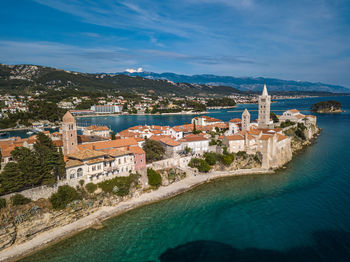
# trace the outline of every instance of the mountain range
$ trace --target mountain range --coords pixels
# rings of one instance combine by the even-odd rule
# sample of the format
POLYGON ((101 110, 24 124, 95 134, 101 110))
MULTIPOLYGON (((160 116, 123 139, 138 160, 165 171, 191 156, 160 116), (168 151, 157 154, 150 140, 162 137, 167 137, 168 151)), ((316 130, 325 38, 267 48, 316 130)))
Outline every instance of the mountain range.
POLYGON ((248 94, 261 92, 263 84, 267 84, 270 92, 276 94, 281 93, 286 94, 307 94, 330 95, 330 93, 350 93, 350 89, 340 86, 318 83, 290 81, 266 78, 239 78, 228 76, 204 75, 197 75, 189 76, 170 73, 164 73, 160 74, 149 72, 131 72, 115 73, 82 73, 35 65, 12 65, 0 64, 0 91, 13 94, 32 94, 36 91, 51 91, 53 96, 59 94, 64 95, 64 93, 70 94, 73 92, 78 95, 94 92, 100 94, 112 94, 119 93, 166 95, 189 96, 225 96, 243 93, 248 94))
POLYGON ((318 82, 318 83, 302 81, 284 80, 271 78, 257 77, 258 78, 250 77, 221 76, 209 74, 193 75, 184 75, 172 73, 137 72, 135 69, 136 72, 122 72, 116 74, 125 74, 131 76, 138 76, 150 79, 165 79, 177 83, 182 82, 196 84, 205 84, 215 86, 230 86, 242 91, 247 91, 260 92, 262 88, 262 85, 266 84, 270 91, 275 91, 279 92, 288 91, 301 91, 343 93, 350 93, 350 89, 346 87, 337 85, 326 84, 318 82))

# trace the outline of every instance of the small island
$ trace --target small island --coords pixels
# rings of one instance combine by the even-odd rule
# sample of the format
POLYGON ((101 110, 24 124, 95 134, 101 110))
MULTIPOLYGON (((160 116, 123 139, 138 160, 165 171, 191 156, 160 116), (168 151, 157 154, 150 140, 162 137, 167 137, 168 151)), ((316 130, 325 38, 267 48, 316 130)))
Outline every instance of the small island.
POLYGON ((324 101, 316 103, 312 105, 310 110, 313 112, 320 113, 337 113, 342 112, 342 107, 340 102, 332 100, 328 100, 330 101, 324 101))

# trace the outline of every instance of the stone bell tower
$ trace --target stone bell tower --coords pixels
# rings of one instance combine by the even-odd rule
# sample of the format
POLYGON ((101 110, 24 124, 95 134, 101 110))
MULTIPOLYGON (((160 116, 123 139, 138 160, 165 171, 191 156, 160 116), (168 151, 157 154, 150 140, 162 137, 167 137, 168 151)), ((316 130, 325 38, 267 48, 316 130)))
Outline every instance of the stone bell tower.
POLYGON ((250 129, 250 114, 248 110, 246 108, 242 114, 242 131, 249 131, 250 129))
POLYGON ((263 91, 261 96, 259 96, 259 102, 258 121, 258 128, 265 129, 269 128, 273 128, 273 126, 271 124, 270 118, 270 114, 271 96, 267 94, 269 93, 267 91, 266 85, 265 83, 263 91))
POLYGON ((63 151, 64 155, 67 155, 75 152, 78 150, 77 145, 78 144, 77 139, 77 131, 76 122, 74 116, 68 111, 63 117, 62 127, 61 129, 62 133, 63 147, 63 151))

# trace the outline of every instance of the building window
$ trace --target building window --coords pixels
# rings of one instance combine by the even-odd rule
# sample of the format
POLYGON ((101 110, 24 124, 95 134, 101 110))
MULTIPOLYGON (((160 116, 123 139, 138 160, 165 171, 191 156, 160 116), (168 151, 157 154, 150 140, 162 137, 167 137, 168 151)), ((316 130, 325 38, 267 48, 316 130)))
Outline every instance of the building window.
POLYGON ((80 167, 77 171, 77 177, 79 177, 83 176, 83 169, 81 168, 80 167))
POLYGON ((96 171, 96 166, 94 166, 96 165, 92 166, 92 171, 96 171))
POLYGON ((70 173, 70 179, 74 179, 75 177, 75 170, 72 170, 70 173))

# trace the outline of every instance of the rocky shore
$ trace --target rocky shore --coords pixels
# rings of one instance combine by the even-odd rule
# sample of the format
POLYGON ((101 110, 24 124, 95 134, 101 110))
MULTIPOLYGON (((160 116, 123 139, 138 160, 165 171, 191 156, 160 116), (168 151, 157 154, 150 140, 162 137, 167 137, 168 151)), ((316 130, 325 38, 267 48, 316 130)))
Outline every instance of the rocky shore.
POLYGON ((101 227, 102 221, 130 210, 147 204, 172 197, 204 183, 209 182, 214 179, 232 176, 236 176, 256 174, 270 174, 274 172, 273 170, 255 169, 242 169, 233 171, 213 171, 208 173, 195 176, 192 175, 171 184, 167 186, 163 186, 156 190, 140 194, 135 191, 134 195, 118 203, 114 200, 104 200, 97 202, 97 206, 86 209, 82 209, 83 203, 78 203, 70 208, 66 211, 55 211, 51 213, 47 213, 39 214, 37 218, 17 225, 15 223, 9 224, 0 230, 0 245, 4 248, 0 253, 0 261, 11 261, 40 249, 90 227, 101 227), (103 201, 107 201, 106 205, 102 205, 103 201))

